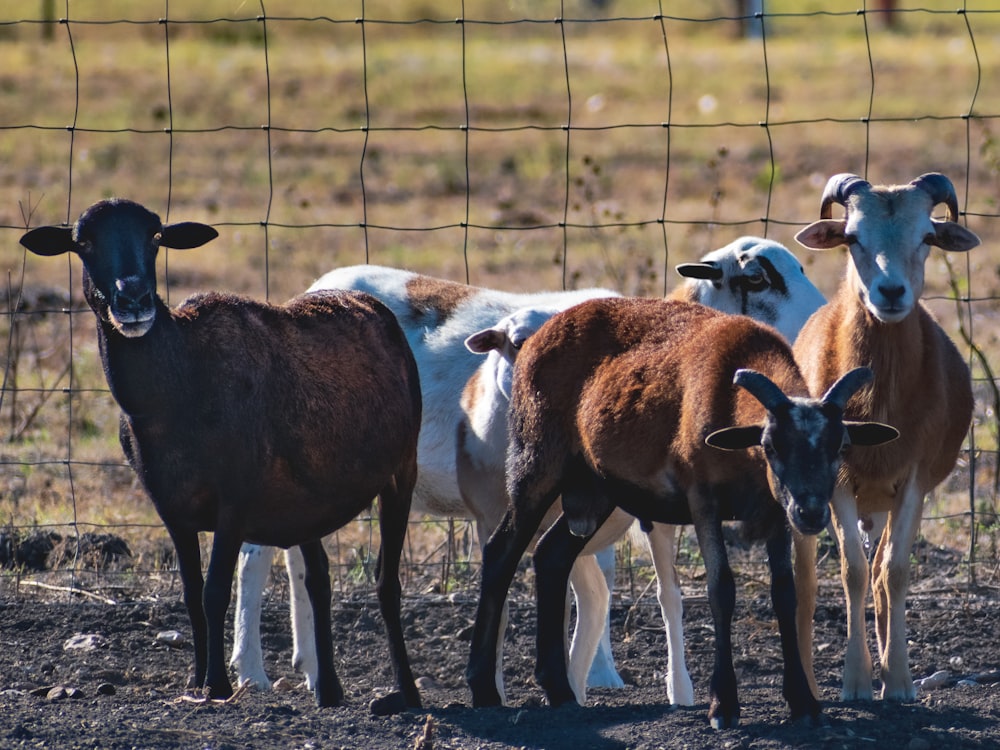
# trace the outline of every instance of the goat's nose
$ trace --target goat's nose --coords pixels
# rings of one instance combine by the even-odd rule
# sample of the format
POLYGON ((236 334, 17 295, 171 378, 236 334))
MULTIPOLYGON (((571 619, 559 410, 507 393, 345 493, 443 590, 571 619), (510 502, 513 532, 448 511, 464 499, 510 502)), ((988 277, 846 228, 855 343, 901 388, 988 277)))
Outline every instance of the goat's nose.
POLYGON ((906 289, 904 285, 879 285, 878 289, 880 293, 888 302, 893 303, 900 301, 905 293, 906 289))
POLYGON ((115 282, 116 288, 114 298, 115 305, 120 308, 137 309, 145 309, 152 306, 153 298, 152 292, 147 286, 140 284, 136 280, 120 279, 115 282))
POLYGON ((797 527, 801 530, 807 532, 817 533, 827 526, 829 520, 829 507, 825 504, 815 507, 806 507, 801 504, 796 504, 793 510, 793 519, 797 527))

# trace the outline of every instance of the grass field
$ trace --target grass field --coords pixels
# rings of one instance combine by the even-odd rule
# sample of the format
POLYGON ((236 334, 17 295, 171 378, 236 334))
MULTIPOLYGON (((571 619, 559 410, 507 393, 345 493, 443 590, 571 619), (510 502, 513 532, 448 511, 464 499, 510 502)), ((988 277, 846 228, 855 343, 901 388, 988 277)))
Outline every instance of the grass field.
MULTIPOLYGON (((7 313, 0 321, 6 374, 0 413, 0 524, 108 524, 130 538, 159 536, 159 522, 123 464, 117 441, 117 414, 98 363, 90 313, 79 294, 79 262, 26 257, 17 242, 25 227, 72 220, 91 202, 115 194, 137 199, 171 220, 196 219, 217 225, 222 237, 199 252, 165 254, 161 292, 173 303, 195 290, 217 288, 283 300, 334 266, 368 261, 511 290, 606 285, 629 294, 658 295, 675 283, 672 267, 747 233, 772 237, 794 249, 821 290, 833 292, 844 264, 840 252, 809 254, 792 241, 796 230, 815 218, 826 177, 847 170, 880 182, 904 182, 926 171, 943 171, 955 181, 967 223, 984 245, 950 263, 936 250, 928 264, 928 302, 965 352, 967 334, 985 359, 970 354, 980 399, 969 453, 976 458, 973 484, 968 460, 928 507, 927 538, 967 552, 973 507, 981 514, 982 553, 995 563, 996 412, 986 363, 998 368, 1000 109, 1000 14, 987 3, 902 2, 894 29, 856 2, 769 2, 765 37, 740 37, 731 2, 438 2, 427 0, 360 2, 202 0, 198 3, 76 0, 55 3, 55 16, 70 22, 42 25, 44 1, 12 0, 0 6, 0 263, 6 274, 7 313)), ((413 560, 435 560, 447 528, 440 525, 410 552, 413 560)), ((369 544, 363 530, 345 545, 354 550, 369 544)))

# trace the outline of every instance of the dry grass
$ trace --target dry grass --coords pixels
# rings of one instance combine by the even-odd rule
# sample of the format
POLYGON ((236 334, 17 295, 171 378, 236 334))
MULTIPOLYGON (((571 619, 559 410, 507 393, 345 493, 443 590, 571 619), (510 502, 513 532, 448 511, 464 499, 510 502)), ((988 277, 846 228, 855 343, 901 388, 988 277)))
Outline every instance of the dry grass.
MULTIPOLYGON (((452 20, 461 14, 460 2, 366 2, 362 8, 361 3, 267 1, 266 47, 259 3, 232 0, 169 4, 171 24, 159 24, 163 2, 73 0, 69 23, 45 38, 41 25, 7 21, 38 18, 42 2, 4 2, 0 15, 0 258, 11 303, 22 293, 30 306, 0 329, 8 368, 0 419, 5 468, 0 488, 0 520, 17 524, 147 524, 152 537, 159 523, 123 465, 116 439, 116 410, 103 385, 90 317, 79 294, 79 263, 24 256, 16 241, 24 226, 72 219, 91 202, 114 193, 140 200, 173 220, 194 219, 218 225, 222 238, 196 253, 169 252, 160 288, 173 303, 197 289, 222 288, 281 301, 333 266, 370 261, 505 289, 603 285, 633 294, 657 294, 674 283, 671 267, 744 234, 765 234, 794 247, 793 232, 813 218, 826 176, 848 170, 893 183, 936 169, 955 179, 969 225, 985 244, 954 263, 956 284, 973 302, 956 306, 940 254, 928 262, 929 303, 957 340, 960 313, 995 369, 998 331, 997 115, 1000 17, 985 3, 966 3, 963 15, 944 2, 904 4, 900 30, 887 32, 876 17, 855 14, 857 3, 771 3, 767 41, 735 38, 733 22, 706 20, 732 14, 730 2, 671 2, 659 22, 660 3, 618 0, 603 14, 618 19, 599 23, 590 2, 565 2, 566 23, 473 23, 559 16, 563 3, 466 1, 466 24, 398 21, 452 20)), ((969 507, 994 512, 993 454, 981 458, 971 499, 967 469, 937 493, 925 531, 933 542, 968 550, 969 507)), ((830 294, 841 276, 842 256, 798 252, 820 289, 830 294)), ((996 418, 986 384, 980 384, 974 448, 996 449, 996 418)), ((434 553, 441 539, 416 541, 415 561, 434 553)), ((367 544, 363 525, 347 547, 367 544)))

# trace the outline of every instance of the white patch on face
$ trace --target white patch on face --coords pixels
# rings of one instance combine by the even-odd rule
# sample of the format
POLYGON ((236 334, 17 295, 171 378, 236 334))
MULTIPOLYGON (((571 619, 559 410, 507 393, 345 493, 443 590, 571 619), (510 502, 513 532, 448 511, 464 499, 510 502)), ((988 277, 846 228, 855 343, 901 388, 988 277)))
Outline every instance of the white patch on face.
POLYGON ((819 446, 822 435, 827 426, 827 420, 818 409, 799 405, 793 408, 790 415, 793 424, 798 432, 805 439, 812 450, 816 450, 819 446))

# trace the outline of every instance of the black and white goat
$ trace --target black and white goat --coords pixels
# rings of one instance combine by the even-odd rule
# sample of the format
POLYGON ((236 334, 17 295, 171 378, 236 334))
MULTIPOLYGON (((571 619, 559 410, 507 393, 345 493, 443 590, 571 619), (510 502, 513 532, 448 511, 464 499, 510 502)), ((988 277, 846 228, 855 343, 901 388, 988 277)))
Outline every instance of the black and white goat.
MULTIPOLYGON (((905 608, 910 572, 910 554, 919 529, 925 495, 946 478, 954 466, 969 427, 973 406, 969 369, 952 342, 919 301, 924 287, 924 266, 932 245, 951 252, 966 252, 979 244, 979 238, 958 223, 958 202, 953 184, 942 174, 928 173, 903 186, 875 186, 852 174, 835 175, 828 180, 821 202, 821 219, 805 228, 795 237, 803 246, 817 250, 846 246, 850 252, 845 277, 833 299, 808 320, 793 349, 812 393, 820 393, 845 369, 861 365, 873 367, 876 378, 847 404, 848 417, 886 421, 900 429, 901 440, 875 449, 848 452, 833 499, 833 520, 841 552, 841 572, 847 603, 847 642, 841 695, 844 700, 873 699, 872 663, 866 635, 864 610, 870 572, 862 537, 868 531, 878 542, 871 571, 883 699, 912 700, 916 694, 908 663, 905 608), (931 218, 938 204, 947 206, 947 221, 931 218), (834 203, 845 207, 845 219, 831 218, 834 203)), ((815 539, 796 539, 796 573, 800 603, 799 630, 804 662, 812 687, 817 690, 812 668, 812 621, 816 597, 815 539)))
POLYGON ((467 674, 475 707, 500 704, 495 678, 497 641, 504 600, 519 560, 557 497, 562 496, 562 516, 539 540, 534 556, 538 605, 537 678, 553 706, 576 700, 568 678, 563 646, 564 614, 561 595, 575 557, 618 506, 642 521, 694 525, 705 562, 716 636, 716 662, 711 684, 709 719, 716 728, 738 724, 739 708, 729 633, 736 591, 720 528, 724 519, 742 520, 747 536, 766 541, 785 664, 785 695, 794 716, 819 717, 821 707, 811 694, 797 648, 789 524, 809 535, 823 530, 829 518, 828 504, 845 444, 891 440, 897 433, 884 425, 844 423, 840 412, 848 397, 871 376, 865 369, 849 373, 820 400, 810 399, 787 342, 772 329, 743 316, 728 315, 688 302, 617 298, 588 301, 554 316, 522 347, 515 370, 509 419, 507 486, 511 505, 484 551, 482 585, 467 674), (716 454, 705 443, 720 448, 753 450, 716 454))
POLYGON ((404 644, 400 615, 399 563, 417 470, 416 455, 421 406, 417 367, 400 327, 389 310, 369 295, 347 292, 307 293, 279 306, 221 293, 199 294, 170 310, 156 293, 156 258, 160 247, 183 249, 199 247, 217 236, 215 229, 199 223, 162 224, 158 216, 137 203, 117 198, 93 204, 72 227, 42 227, 24 234, 21 243, 43 257, 73 252, 83 261, 83 294, 97 317, 100 353, 108 385, 121 410, 120 439, 126 455, 175 543, 194 640, 194 684, 215 699, 232 695, 224 654, 224 624, 238 554, 243 541, 286 547, 298 545, 305 562, 305 583, 315 620, 313 638, 318 656, 316 699, 321 707, 341 704, 344 693, 333 666, 328 562, 321 538, 349 522, 378 496, 382 544, 377 567, 377 588, 399 692, 372 703, 377 714, 421 705, 404 644), (198 533, 215 532, 206 581, 202 577, 198 533))

